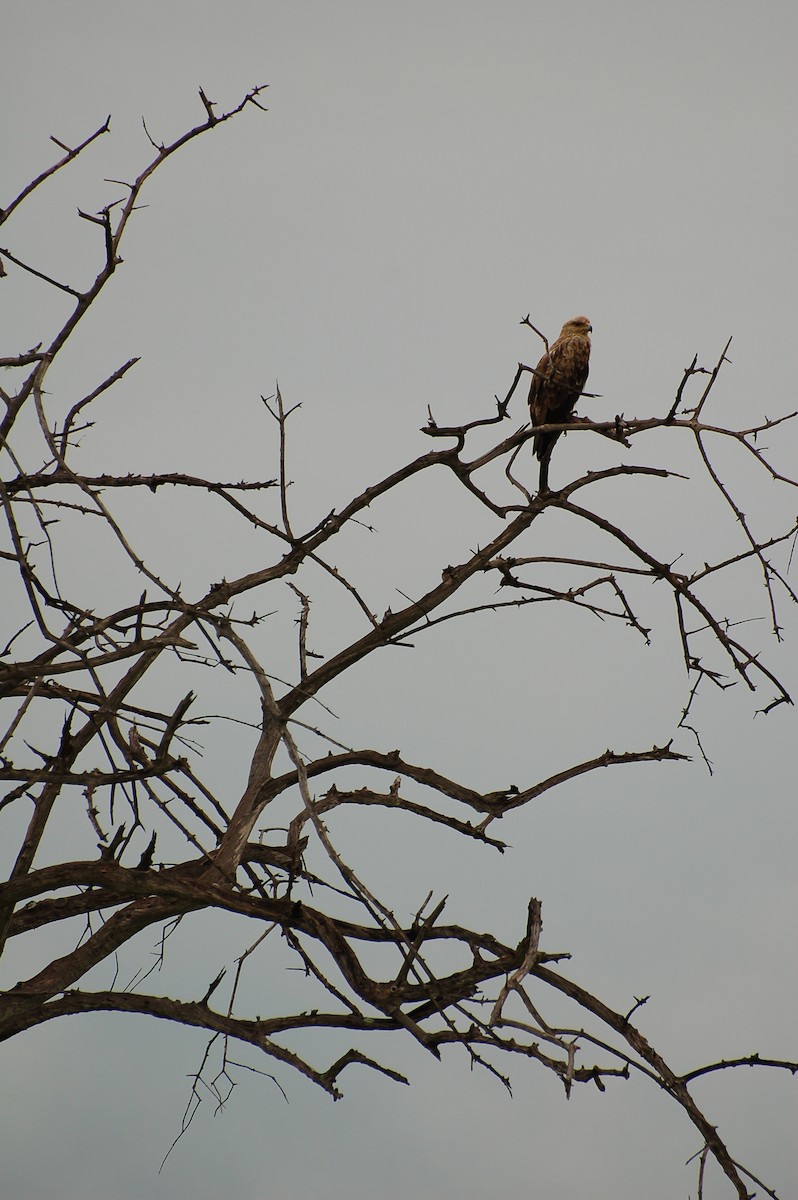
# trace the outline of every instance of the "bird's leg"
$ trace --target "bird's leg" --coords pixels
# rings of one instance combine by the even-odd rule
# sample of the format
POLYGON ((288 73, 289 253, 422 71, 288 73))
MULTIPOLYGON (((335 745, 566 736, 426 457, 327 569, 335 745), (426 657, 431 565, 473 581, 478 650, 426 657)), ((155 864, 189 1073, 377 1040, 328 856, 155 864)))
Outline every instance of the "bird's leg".
POLYGON ((538 495, 542 495, 548 492, 548 473, 552 447, 550 447, 544 453, 541 459, 540 468, 538 495))

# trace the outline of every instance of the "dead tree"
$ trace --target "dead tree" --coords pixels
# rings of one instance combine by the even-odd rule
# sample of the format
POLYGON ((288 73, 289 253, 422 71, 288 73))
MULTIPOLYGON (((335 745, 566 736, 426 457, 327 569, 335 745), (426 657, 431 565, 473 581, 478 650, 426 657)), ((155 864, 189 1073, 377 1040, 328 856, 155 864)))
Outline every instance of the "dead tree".
MULTIPOLYGON (((690 1093, 695 1076, 763 1061, 751 1055, 676 1073, 625 1012, 615 1011, 561 968, 568 954, 544 946, 540 899, 530 898, 513 942, 444 919, 445 898, 439 877, 423 889, 412 921, 397 915, 394 901, 367 884, 368 866, 343 857, 334 830, 342 812, 405 814, 423 831, 434 823, 457 845, 468 838, 491 856, 506 849, 497 830, 508 816, 569 779, 610 767, 685 759, 675 742, 578 758, 554 775, 481 790, 389 747, 336 741, 323 698, 331 685, 368 659, 432 638, 443 624, 490 610, 494 618, 554 601, 649 637, 637 601, 651 581, 669 592, 689 684, 681 731, 691 730, 698 693, 735 682, 762 696, 764 712, 791 701, 774 668, 712 600, 717 579, 740 568, 759 572, 774 635, 779 602, 797 599, 778 558, 796 537, 796 524, 763 535, 752 528, 715 463, 715 446, 732 441, 771 478, 791 487, 759 446, 765 430, 777 438, 786 415, 735 429, 713 424, 707 414, 728 347, 709 371, 692 361, 667 412, 638 419, 567 423, 572 438, 603 436, 632 449, 625 461, 534 494, 528 424, 502 435, 516 389, 528 368, 520 363, 507 393, 483 419, 444 427, 429 416, 425 451, 306 525, 294 517, 287 461, 288 408, 279 391, 262 403, 275 437, 274 478, 234 482, 181 473, 99 474, 85 469, 81 443, 136 360, 126 362, 65 407, 53 383, 60 355, 119 268, 121 243, 149 178, 188 142, 261 103, 259 87, 223 114, 200 92, 206 119, 170 144, 151 143, 149 161, 105 208, 79 216, 96 227, 100 264, 88 283, 68 283, 8 245, 0 250, 7 288, 24 276, 61 295, 69 311, 35 346, 3 357, 2 463, 3 573, 0 758, 2 842, 10 861, 0 892, 0 946, 46 931, 53 951, 46 966, 0 992, 0 1040, 67 1014, 106 1011, 146 1014, 195 1027, 211 1035, 198 1074, 223 1102, 233 1074, 233 1044, 248 1043, 273 1064, 295 1069, 337 1099, 343 1069, 358 1062, 401 1080, 402 1075, 376 1057, 381 1033, 403 1031, 437 1057, 451 1044, 507 1083, 506 1061, 527 1058, 559 1077, 566 1092, 639 1074, 658 1085, 680 1106, 700 1136, 700 1171, 713 1158, 741 1199, 753 1180, 690 1093), (329 557, 339 540, 387 496, 402 495, 429 472, 445 472, 465 502, 492 523, 486 542, 451 561, 443 550, 437 579, 379 615, 360 583, 329 557), (652 433, 696 446, 708 486, 721 496, 739 541, 735 553, 674 565, 591 502, 604 481, 622 478, 631 496, 647 477, 669 482, 675 472, 633 460, 652 433), (209 494, 259 540, 248 571, 228 579, 223 561, 208 564, 208 586, 189 589, 141 554, 114 509, 119 494, 163 497, 168 489, 191 505, 198 493, 209 494), (168 957, 189 914, 229 915, 239 943, 227 965, 210 962, 204 994, 167 996, 149 993, 145 969, 129 986, 97 989, 84 981, 144 930, 168 957), (228 765, 202 759, 200 737, 231 716, 213 709, 219 676, 257 691, 257 711, 249 713, 250 759, 243 788, 220 784, 228 765), (257 1013, 239 1001, 252 962, 268 963, 276 945, 302 967, 305 991, 293 1014, 257 1013), (329 654, 314 649, 314 580, 325 578, 351 606, 353 631, 329 654), (554 509, 580 523, 597 547, 594 556, 536 553, 536 524, 554 509), (114 545, 85 577, 68 570, 71 548, 86 522, 102 527, 114 545), (270 614, 287 612, 296 629, 295 665, 289 678, 274 666, 270 614), (312 1062, 302 1051, 302 1033, 328 1030, 331 1046, 347 1045, 331 1062, 312 1062), (554 1016, 558 996, 574 1002, 582 1016, 577 1027, 554 1016), (68 855, 58 853, 62 811, 70 812, 68 855)), ((109 131, 108 121, 37 176, 2 212, 2 222, 109 131)), ((196 1086, 183 1123, 189 1124, 200 1094, 196 1086)), ((795 1062, 761 1064, 795 1072, 795 1062)))

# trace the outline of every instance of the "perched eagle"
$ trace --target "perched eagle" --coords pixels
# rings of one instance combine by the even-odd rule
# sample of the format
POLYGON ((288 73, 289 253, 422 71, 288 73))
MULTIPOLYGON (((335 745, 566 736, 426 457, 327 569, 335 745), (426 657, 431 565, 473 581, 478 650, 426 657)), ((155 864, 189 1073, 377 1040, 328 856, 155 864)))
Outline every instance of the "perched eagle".
MULTIPOLYGON (((566 322, 557 339, 539 361, 533 375, 529 396, 530 415, 533 426, 567 422, 585 386, 588 376, 591 344, 589 335, 593 328, 586 316, 577 316, 566 322)), ((535 434, 533 443, 536 456, 541 462, 541 491, 547 486, 548 461, 560 432, 543 432, 535 434)))

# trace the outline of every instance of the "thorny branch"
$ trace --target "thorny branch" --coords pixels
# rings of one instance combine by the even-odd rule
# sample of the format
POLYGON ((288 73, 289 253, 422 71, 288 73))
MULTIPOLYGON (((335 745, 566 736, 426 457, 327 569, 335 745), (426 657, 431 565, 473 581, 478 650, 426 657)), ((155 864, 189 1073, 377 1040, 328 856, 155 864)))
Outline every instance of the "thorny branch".
MULTIPOLYGON (((665 488, 677 472, 633 461, 591 472, 536 495, 525 462, 528 425, 495 441, 527 367, 521 363, 493 413, 463 424, 437 425, 430 408, 425 434, 448 445, 417 456, 301 529, 288 472, 288 420, 300 405, 286 405, 280 389, 263 403, 276 426, 275 478, 231 483, 178 472, 111 474, 87 470, 85 448, 101 418, 86 419, 139 360, 131 358, 70 406, 59 425, 48 389, 59 355, 121 264, 120 246, 149 178, 188 142, 261 103, 261 87, 224 113, 200 90, 204 121, 167 145, 145 131, 153 154, 119 199, 85 218, 98 228, 100 268, 89 285, 60 282, 47 268, 2 249, 10 278, 16 269, 74 299, 72 313, 33 348, 6 354, 0 490, 6 533, 0 552, 4 594, 0 691, 6 721, 0 733, 0 817, 22 813, 8 878, 0 887, 0 943, 48 927, 55 947, 51 962, 0 994, 0 1040, 75 1012, 141 1013, 195 1027, 209 1035, 177 1140, 185 1133, 204 1094, 224 1107, 240 1070, 269 1073, 231 1058, 230 1045, 241 1042, 338 1098, 341 1072, 359 1064, 406 1083, 403 1074, 361 1052, 359 1039, 403 1029, 436 1056, 453 1044, 510 1086, 497 1061, 528 1058, 572 1087, 639 1075, 658 1084, 682 1109, 701 1137, 700 1172, 713 1157, 741 1198, 755 1177, 739 1165, 688 1089, 699 1076, 747 1064, 798 1072, 798 1064, 748 1054, 677 1074, 630 1021, 635 1010, 618 1013, 559 970, 568 953, 542 945, 542 902, 532 899, 518 945, 441 919, 448 900, 437 880, 409 924, 363 863, 343 854, 336 833, 346 813, 415 823, 421 837, 432 828, 504 854, 495 825, 556 787, 601 769, 687 760, 672 737, 648 749, 608 749, 541 778, 501 779, 484 792, 394 750, 349 746, 334 736, 325 689, 356 666, 455 622, 554 604, 625 625, 647 642, 653 631, 643 612, 645 587, 653 581, 670 593, 685 666, 687 700, 676 730, 685 728, 705 679, 724 689, 737 677, 751 691, 768 688, 765 712, 792 699, 760 646, 738 631, 734 612, 718 612, 709 584, 749 565, 759 570, 773 633, 780 638, 779 604, 798 598, 776 556, 797 538, 798 523, 760 534, 712 457, 717 442, 735 445, 764 470, 773 487, 798 487, 768 459, 760 442, 796 413, 736 429, 705 422, 728 348, 710 370, 691 362, 667 415, 545 426, 638 449, 654 435, 694 442, 709 485, 720 493, 741 539, 735 552, 679 567, 591 502, 611 483, 633 490, 649 480, 665 488), (401 605, 378 616, 370 579, 354 579, 330 554, 371 507, 441 469, 491 524, 486 542, 441 563, 439 577, 400 593, 401 605), (189 514, 201 492, 221 501, 255 540, 250 572, 227 579, 223 555, 211 565, 219 580, 194 590, 165 578, 131 542, 107 497, 158 492, 167 487, 186 500, 189 514), (187 915, 214 911, 261 928, 229 965, 209 964, 206 993, 193 999, 145 994, 141 970, 127 989, 86 990, 84 977, 149 929, 161 963, 187 915), (270 960, 277 947, 298 963, 304 986, 293 1013, 248 1014, 239 984, 255 958, 270 960), (124 603, 107 602, 101 574, 85 588, 70 573, 70 537, 86 515, 112 535, 118 558, 102 568, 122 583, 124 603), (255 745, 235 744, 249 758, 244 785, 206 773, 200 735, 213 741, 224 721, 255 730, 255 745), (52 863, 41 852, 51 821, 78 797, 85 815, 83 857, 52 863), (537 522, 555 512, 592 537, 595 554, 536 554, 537 522), (334 644, 314 589, 320 577, 349 605, 350 636, 334 644), (214 693, 219 679, 256 686, 261 712, 247 722, 214 693), (330 1033, 330 1065, 309 1062, 296 1035, 311 1029, 330 1033), (296 628, 295 666, 287 667, 263 629, 296 628), (556 1016, 558 996, 577 1004, 585 1025, 574 1029, 556 1016), (207 676, 212 717, 197 715, 197 675, 207 676), (30 410, 41 436, 37 451, 17 431, 30 410), (697 405, 685 408, 687 392, 696 376, 706 381, 697 405), (210 1004, 228 977, 230 990, 218 1009, 210 1004)), ((110 130, 108 121, 79 144, 45 169, 0 211, 0 222, 110 130)))

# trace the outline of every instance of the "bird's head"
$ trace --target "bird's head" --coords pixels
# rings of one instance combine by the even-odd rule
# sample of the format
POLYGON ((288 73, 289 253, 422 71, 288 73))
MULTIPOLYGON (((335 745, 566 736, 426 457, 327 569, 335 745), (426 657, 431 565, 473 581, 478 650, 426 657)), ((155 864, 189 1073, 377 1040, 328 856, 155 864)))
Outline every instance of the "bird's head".
POLYGON ((589 319, 585 316, 576 316, 565 323, 560 334, 561 338, 577 336, 587 336, 592 330, 592 326, 589 319))

